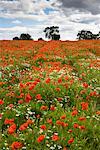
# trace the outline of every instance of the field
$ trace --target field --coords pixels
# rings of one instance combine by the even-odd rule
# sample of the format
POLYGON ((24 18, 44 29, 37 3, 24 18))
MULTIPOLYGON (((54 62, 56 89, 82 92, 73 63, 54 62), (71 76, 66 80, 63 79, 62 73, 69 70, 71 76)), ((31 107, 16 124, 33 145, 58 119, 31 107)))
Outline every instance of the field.
POLYGON ((100 40, 78 41, 47 41, 20 41, 0 41, 0 150, 68 150, 100 150, 100 125, 99 127, 100 119, 100 74, 100 40))

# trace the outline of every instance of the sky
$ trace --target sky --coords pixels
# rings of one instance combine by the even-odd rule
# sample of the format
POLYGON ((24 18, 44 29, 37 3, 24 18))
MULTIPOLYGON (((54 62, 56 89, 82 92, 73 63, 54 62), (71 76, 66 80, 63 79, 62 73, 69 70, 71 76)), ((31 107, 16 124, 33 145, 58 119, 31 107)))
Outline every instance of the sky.
POLYGON ((48 26, 59 26, 60 36, 61 34, 61 40, 74 40, 77 38, 77 34, 80 30, 84 29, 85 30, 89 30, 96 34, 100 31, 100 0, 0 0, 0 40, 4 40, 5 39, 10 40, 14 37, 17 36, 19 37, 21 33, 29 33, 34 40, 36 40, 41 37, 46 40, 45 37, 45 33, 42 31, 48 26))

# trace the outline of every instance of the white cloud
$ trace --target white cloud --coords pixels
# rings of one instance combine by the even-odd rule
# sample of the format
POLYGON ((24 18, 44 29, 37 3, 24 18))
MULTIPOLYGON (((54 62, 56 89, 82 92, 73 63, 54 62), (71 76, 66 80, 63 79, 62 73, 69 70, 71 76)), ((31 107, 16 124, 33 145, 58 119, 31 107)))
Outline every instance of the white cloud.
POLYGON ((92 32, 97 33, 100 29, 100 14, 98 14, 94 15, 89 12, 78 12, 80 11, 76 9, 72 10, 71 8, 66 9, 67 13, 66 13, 58 6, 62 5, 56 0, 47 1, 45 0, 26 0, 12 1, 8 2, 3 0, 3 1, 0 2, 0 17, 6 19, 13 19, 13 21, 11 22, 13 25, 13 27, 9 28, 7 26, 4 28, 0 28, 0 30, 1 36, 0 34, 1 39, 11 39, 15 36, 19 36, 22 32, 29 33, 31 36, 32 34, 33 39, 37 39, 40 37, 44 37, 43 29, 47 26, 49 26, 56 25, 60 27, 60 31, 61 37, 62 40, 71 39, 76 39, 76 34, 77 36, 78 31, 84 29, 94 31, 92 32), (45 8, 51 8, 55 10, 56 11, 51 11, 47 16, 44 11, 45 8), (26 25, 21 26, 21 19, 25 21, 28 25, 24 26, 26 25), (34 21, 32 22, 37 22, 37 25, 32 24, 28 24, 29 20, 34 21), (17 25, 19 25, 19 26, 15 26, 17 25))
POLYGON ((12 21, 13 24, 21 24, 21 21, 17 20, 12 21))

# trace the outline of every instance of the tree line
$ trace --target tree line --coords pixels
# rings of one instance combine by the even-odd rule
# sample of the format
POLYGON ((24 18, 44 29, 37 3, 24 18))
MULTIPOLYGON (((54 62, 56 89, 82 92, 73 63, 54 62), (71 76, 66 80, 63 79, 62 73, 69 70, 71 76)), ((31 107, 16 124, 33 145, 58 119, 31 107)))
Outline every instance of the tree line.
MULTIPOLYGON (((51 40, 60 40, 60 38, 59 27, 57 26, 52 26, 50 27, 46 27, 43 31, 45 34, 45 38, 47 38, 51 40)), ((90 40, 97 39, 95 40, 100 39, 100 30, 98 34, 94 34, 90 31, 86 30, 82 30, 78 32, 77 37, 78 40, 90 40)), ((17 36, 12 39, 15 40, 34 40, 30 37, 32 36, 27 33, 26 35, 26 33, 22 33, 19 38, 18 36, 17 38, 17 36)), ((40 40, 44 40, 41 38, 37 39, 40 40)))

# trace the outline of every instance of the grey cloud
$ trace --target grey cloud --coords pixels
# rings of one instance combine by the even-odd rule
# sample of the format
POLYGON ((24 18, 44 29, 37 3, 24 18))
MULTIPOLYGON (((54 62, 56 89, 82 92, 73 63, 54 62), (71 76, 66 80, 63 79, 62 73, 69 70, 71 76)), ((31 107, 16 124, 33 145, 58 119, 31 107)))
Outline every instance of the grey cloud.
POLYGON ((65 11, 67 11, 67 8, 72 8, 73 10, 77 10, 76 9, 80 11, 81 12, 89 12, 93 14, 99 14, 100 12, 100 0, 58 0, 61 4, 61 8, 65 11))
POLYGON ((69 17, 69 21, 79 23, 89 24, 93 23, 96 24, 100 24, 100 15, 87 15, 89 14, 85 15, 85 13, 82 17, 82 15, 73 15, 69 17))

